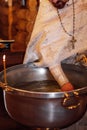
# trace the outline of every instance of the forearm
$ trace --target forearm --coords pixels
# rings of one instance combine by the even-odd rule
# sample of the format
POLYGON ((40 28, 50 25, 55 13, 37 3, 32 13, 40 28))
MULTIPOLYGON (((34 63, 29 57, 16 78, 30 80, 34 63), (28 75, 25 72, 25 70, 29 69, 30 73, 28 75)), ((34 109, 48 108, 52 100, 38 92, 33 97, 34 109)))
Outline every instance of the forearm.
POLYGON ((60 86, 62 91, 69 91, 74 89, 72 84, 70 83, 68 79, 64 73, 60 64, 56 65, 53 65, 49 67, 50 72, 51 72, 55 79, 58 83, 60 86))

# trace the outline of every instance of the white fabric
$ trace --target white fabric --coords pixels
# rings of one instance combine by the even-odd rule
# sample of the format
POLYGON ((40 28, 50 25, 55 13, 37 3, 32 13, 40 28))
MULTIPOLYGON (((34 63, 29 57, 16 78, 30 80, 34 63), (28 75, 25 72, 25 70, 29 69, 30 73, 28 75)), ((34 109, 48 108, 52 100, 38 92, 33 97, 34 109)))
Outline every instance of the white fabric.
MULTIPOLYGON (((64 74, 61 67, 61 61, 77 53, 82 51, 87 50, 87 0, 75 0, 75 4, 76 22, 76 29, 75 36, 77 40, 77 41, 75 44, 75 49, 72 49, 68 46, 70 46, 70 43, 71 37, 67 35, 64 31, 61 26, 60 21, 58 17, 57 10, 49 1, 50 0, 42 0, 40 3, 40 5, 34 28, 32 34, 32 35, 27 47, 25 56, 24 61, 24 63, 33 62, 39 59, 39 61, 36 65, 38 66, 49 67, 50 70, 53 75, 59 84, 62 85, 68 81, 67 77, 64 74), (55 70, 59 69, 58 70, 58 71, 55 70)), ((72 34, 73 26, 73 19, 72 21, 73 15, 72 4, 72 0, 69 0, 68 7, 67 4, 64 8, 59 10, 62 20, 64 26, 68 32, 72 34)))

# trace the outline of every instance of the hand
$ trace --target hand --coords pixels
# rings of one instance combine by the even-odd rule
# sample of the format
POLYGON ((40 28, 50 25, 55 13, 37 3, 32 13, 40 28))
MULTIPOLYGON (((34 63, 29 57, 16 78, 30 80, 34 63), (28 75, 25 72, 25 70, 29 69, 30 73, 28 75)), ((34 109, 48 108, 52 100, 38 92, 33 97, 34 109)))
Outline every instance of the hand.
POLYGON ((74 90, 74 88, 70 82, 69 82, 65 84, 61 87, 62 92, 63 91, 70 91, 74 90))

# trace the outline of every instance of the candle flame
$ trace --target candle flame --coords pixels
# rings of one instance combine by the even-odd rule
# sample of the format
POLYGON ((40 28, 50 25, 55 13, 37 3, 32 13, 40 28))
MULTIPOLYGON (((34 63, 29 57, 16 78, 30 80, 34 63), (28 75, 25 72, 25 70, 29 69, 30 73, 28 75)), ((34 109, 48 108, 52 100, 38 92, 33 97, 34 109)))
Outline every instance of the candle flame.
POLYGON ((12 7, 12 0, 8 0, 8 6, 11 7, 12 7))
POLYGON ((3 55, 3 61, 7 60, 6 59, 6 55, 3 55))

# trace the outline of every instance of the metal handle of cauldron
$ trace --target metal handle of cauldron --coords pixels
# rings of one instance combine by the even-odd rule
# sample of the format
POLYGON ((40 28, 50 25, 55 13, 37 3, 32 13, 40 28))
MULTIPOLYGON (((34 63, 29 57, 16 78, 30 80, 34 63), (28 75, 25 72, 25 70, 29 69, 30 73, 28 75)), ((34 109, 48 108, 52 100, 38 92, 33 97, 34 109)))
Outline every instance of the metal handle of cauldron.
POLYGON ((6 84, 2 82, 0 82, 0 86, 3 90, 8 91, 13 91, 13 89, 9 86, 6 84))
POLYGON ((65 107, 65 108, 70 110, 75 109, 80 106, 80 101, 79 103, 80 99, 79 101, 79 96, 78 92, 73 92, 73 96, 69 96, 69 94, 67 93, 65 93, 65 96, 62 103, 63 107, 65 107))

